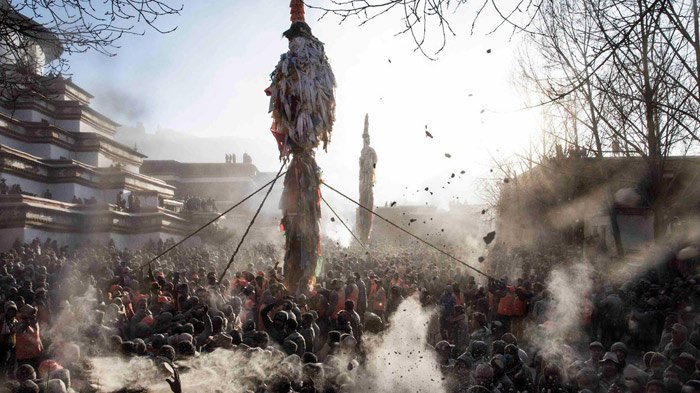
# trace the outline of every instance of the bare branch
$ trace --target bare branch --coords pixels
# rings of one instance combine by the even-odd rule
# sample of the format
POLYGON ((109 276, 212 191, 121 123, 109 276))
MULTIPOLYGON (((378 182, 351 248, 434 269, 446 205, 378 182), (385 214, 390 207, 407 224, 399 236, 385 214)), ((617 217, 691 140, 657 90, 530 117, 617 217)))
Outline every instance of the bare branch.
POLYGON ((118 42, 124 35, 143 35, 147 29, 162 33, 173 32, 177 27, 163 28, 160 23, 163 18, 178 15, 183 8, 182 4, 174 5, 168 0, 64 0, 58 1, 36 0, 0 0, 0 97, 13 99, 27 91, 41 89, 41 85, 60 75, 67 76, 70 64, 60 55, 64 52, 70 54, 95 51, 108 56, 113 56, 118 48, 118 42))

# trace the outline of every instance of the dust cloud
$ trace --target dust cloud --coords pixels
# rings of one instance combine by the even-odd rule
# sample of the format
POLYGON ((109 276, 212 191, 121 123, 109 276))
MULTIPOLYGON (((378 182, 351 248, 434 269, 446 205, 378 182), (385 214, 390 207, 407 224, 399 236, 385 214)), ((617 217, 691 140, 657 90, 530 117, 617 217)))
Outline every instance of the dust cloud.
MULTIPOLYGON (((243 393, 256 388, 261 381, 302 372, 301 364, 278 353, 260 350, 250 350, 245 352, 220 350, 178 362, 183 392, 200 392, 243 393)), ((156 361, 146 358, 132 358, 128 360, 118 357, 103 357, 92 359, 93 369, 93 381, 105 392, 117 391, 121 389, 136 390, 145 390, 151 393, 170 393, 171 389, 165 380, 169 375, 156 361)))
MULTIPOLYGON (((326 373, 308 374, 309 370, 297 356, 286 356, 276 348, 270 347, 266 350, 251 348, 243 351, 218 349, 211 353, 203 353, 191 358, 176 361, 180 374, 183 391, 208 391, 226 393, 241 393, 254 390, 263 383, 272 384, 276 381, 297 380, 302 376, 312 379, 316 386, 322 386, 326 380, 331 378, 353 392, 383 391, 402 392, 444 392, 443 379, 433 348, 428 345, 428 325, 435 313, 434 309, 424 309, 416 297, 411 297, 402 302, 389 322, 389 328, 381 335, 366 335, 362 348, 366 355, 365 363, 360 367, 355 353, 350 352, 340 353, 322 367, 326 373)), ((153 393, 168 393, 172 391, 166 381, 170 375, 158 359, 151 357, 139 357, 127 358, 105 352, 105 347, 97 348, 100 341, 90 340, 84 334, 94 323, 94 311, 97 306, 95 288, 89 287, 83 296, 65 304, 54 327, 48 332, 54 345, 77 348, 90 365, 91 382, 102 392, 128 391, 145 391, 153 393)), ((68 364, 80 357, 72 351, 72 359, 60 359, 68 364)))
POLYGON ((356 386, 355 393, 371 391, 404 393, 413 392, 445 392, 444 382, 435 355, 435 351, 427 344, 428 326, 429 322, 435 311, 430 311, 423 309, 420 303, 414 296, 403 301, 389 321, 391 326, 383 335, 370 338, 364 345, 368 352, 366 367, 367 377, 356 386))
POLYGON ((544 358, 550 360, 564 360, 563 364, 570 364, 575 358, 575 350, 569 346, 566 342, 576 342, 582 331, 582 324, 586 311, 591 309, 587 299, 593 284, 592 276, 593 270, 589 264, 580 262, 569 266, 561 266, 554 269, 551 273, 548 281, 547 288, 551 295, 551 302, 546 313, 546 322, 540 325, 530 326, 526 331, 527 338, 544 358))

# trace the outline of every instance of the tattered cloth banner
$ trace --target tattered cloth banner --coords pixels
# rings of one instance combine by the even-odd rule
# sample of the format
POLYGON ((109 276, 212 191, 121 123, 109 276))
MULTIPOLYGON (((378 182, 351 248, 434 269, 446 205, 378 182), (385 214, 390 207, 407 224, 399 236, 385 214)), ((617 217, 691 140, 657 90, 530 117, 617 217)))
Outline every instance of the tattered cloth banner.
POLYGON ((292 0, 290 7, 292 26, 283 34, 289 41, 289 51, 283 55, 271 75, 271 86, 265 91, 270 97, 269 110, 272 114, 273 122, 271 130, 277 141, 281 158, 293 155, 284 183, 284 191, 279 205, 283 211, 282 226, 286 237, 284 266, 286 285, 292 291, 305 291, 307 284, 313 283, 317 263, 320 256, 320 168, 316 165, 314 149, 323 143, 324 151, 330 141, 333 124, 335 120, 335 78, 325 53, 323 43, 313 36, 310 28, 304 21, 304 9, 302 0, 292 0))

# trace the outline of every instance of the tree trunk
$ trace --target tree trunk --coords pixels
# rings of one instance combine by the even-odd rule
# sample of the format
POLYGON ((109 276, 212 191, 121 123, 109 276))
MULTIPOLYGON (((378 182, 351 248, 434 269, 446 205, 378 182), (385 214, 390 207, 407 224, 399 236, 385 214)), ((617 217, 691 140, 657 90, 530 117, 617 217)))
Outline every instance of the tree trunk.
POLYGON ((697 99, 700 103, 700 4, 698 4, 698 0, 693 0, 692 4, 693 10, 694 41, 693 46, 695 54, 696 66, 696 73, 695 77, 698 93, 697 99))
MULTIPOLYGON (((646 138, 648 153, 647 157, 648 175, 648 185, 647 196, 648 202, 654 214, 654 236, 657 237, 660 231, 659 227, 661 214, 658 202, 662 189, 662 158, 661 143, 659 136, 657 117, 657 109, 655 99, 655 93, 652 86, 651 77, 649 53, 649 39, 651 26, 647 26, 645 22, 645 18, 641 18, 640 22, 641 38, 641 60, 643 83, 642 99, 644 103, 645 113, 646 138)), ((639 0, 640 16, 644 13, 642 2, 639 0)))

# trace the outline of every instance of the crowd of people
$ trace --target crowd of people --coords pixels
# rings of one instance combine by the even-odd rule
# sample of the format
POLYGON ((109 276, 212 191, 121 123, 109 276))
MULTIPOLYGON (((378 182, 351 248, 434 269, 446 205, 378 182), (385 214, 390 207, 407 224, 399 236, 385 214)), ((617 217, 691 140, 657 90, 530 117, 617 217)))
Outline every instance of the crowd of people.
MULTIPOLYGON (((6 381, 1 388, 9 392, 94 392, 102 389, 92 375, 90 358, 115 356, 127 362, 131 359, 148 359, 167 381, 172 391, 183 392, 188 360, 224 350, 246 357, 262 356, 269 364, 288 365, 273 373, 240 376, 238 392, 355 392, 361 385, 363 363, 385 329, 400 322, 391 318, 409 296, 419 300, 426 310, 435 310, 434 320, 428 327, 427 337, 446 392, 497 393, 517 392, 650 393, 690 393, 700 389, 700 319, 696 311, 700 301, 700 285, 691 266, 678 266, 678 261, 654 268, 624 285, 612 285, 601 275, 593 277, 594 286, 576 301, 576 330, 562 342, 543 342, 537 338, 562 327, 564 321, 551 319, 553 308, 561 307, 544 277, 484 278, 427 250, 374 250, 369 255, 330 244, 324 249, 324 263, 316 282, 289 293, 273 246, 257 245, 244 250, 234 267, 218 281, 232 250, 224 246, 178 247, 151 263, 153 258, 168 247, 170 242, 152 242, 137 250, 121 250, 112 245, 87 244, 76 248, 60 247, 55 240, 15 243, 13 249, 0 255, 0 293, 3 313, 0 322, 0 372, 6 381), (297 372, 288 372, 294 364, 297 372)), ((140 381, 145 392, 153 381, 140 381)))

